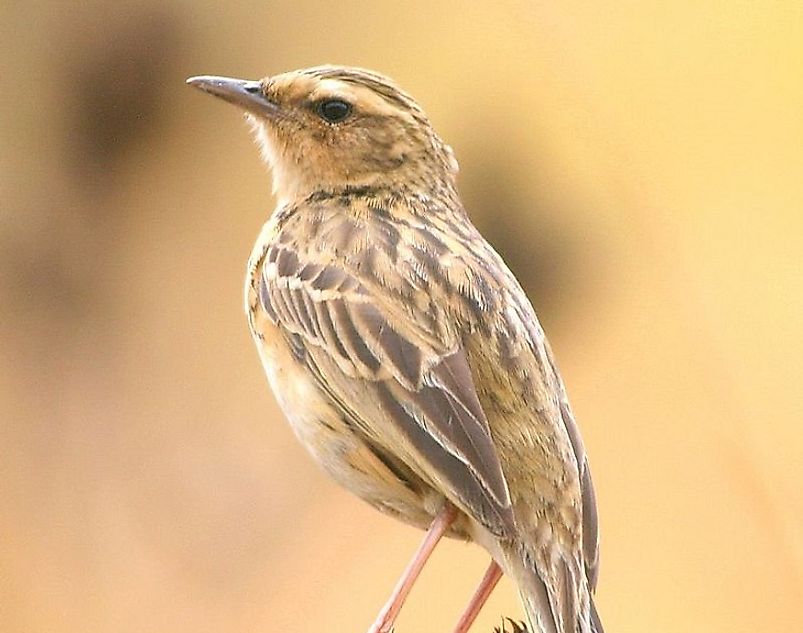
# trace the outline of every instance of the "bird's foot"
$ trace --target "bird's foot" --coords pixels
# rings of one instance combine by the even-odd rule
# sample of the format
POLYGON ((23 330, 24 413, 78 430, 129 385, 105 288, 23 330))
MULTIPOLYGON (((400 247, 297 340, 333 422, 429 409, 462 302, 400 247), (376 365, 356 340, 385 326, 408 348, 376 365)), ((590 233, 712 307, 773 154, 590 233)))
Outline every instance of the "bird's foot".
POLYGON ((494 633, 529 633, 526 625, 522 622, 517 622, 510 618, 503 618, 500 626, 494 629, 494 633))

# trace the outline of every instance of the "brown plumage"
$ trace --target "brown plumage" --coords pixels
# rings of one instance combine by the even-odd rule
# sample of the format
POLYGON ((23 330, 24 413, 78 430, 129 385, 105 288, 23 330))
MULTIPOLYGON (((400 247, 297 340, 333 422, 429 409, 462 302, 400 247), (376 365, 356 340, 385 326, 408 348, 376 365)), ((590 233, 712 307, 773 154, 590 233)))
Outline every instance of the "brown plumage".
POLYGON ((245 300, 249 323, 273 390, 299 438, 331 477, 379 509, 425 529, 448 503, 459 510, 448 534, 480 543, 519 587, 531 631, 545 633, 602 632, 592 601, 598 562, 597 513, 585 450, 545 336, 528 299, 503 261, 471 223, 456 192, 456 161, 415 101, 384 76, 358 69, 328 66, 287 73, 255 83, 200 76, 189 81, 247 111, 272 172, 279 205, 264 227, 249 259, 245 300))

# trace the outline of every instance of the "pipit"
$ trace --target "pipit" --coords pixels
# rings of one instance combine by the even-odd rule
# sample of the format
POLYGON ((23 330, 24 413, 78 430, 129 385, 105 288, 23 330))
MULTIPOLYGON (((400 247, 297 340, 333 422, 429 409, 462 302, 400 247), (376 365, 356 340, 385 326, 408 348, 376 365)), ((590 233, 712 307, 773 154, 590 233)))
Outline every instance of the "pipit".
POLYGON ((419 105, 389 79, 372 71, 327 65, 252 81, 206 76, 190 78, 187 82, 244 110, 271 171, 278 206, 263 227, 248 263, 244 300, 248 321, 272 389, 299 439, 329 475, 376 508, 429 531, 370 632, 389 631, 418 573, 443 534, 476 542, 490 553, 492 562, 455 631, 466 631, 503 572, 516 582, 532 633, 603 632, 592 599, 598 572, 597 510, 585 450, 547 340, 527 297, 506 264, 471 223, 456 189, 457 163, 450 147, 439 138, 419 105))

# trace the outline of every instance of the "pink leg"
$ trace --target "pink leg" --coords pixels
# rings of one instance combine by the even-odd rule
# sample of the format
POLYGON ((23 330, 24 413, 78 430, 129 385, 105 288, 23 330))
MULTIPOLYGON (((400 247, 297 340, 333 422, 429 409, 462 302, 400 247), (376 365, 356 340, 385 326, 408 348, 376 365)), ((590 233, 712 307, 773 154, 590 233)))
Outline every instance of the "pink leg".
POLYGON ((455 519, 458 511, 448 502, 435 518, 419 548, 403 573, 390 597, 370 629, 368 633, 389 633, 392 629, 395 621, 412 587, 438 542, 455 519))
POLYGON ((485 603, 490 596, 492 592, 502 575, 502 571, 495 561, 492 560, 481 582, 467 607, 455 628, 453 633, 467 633, 485 603))

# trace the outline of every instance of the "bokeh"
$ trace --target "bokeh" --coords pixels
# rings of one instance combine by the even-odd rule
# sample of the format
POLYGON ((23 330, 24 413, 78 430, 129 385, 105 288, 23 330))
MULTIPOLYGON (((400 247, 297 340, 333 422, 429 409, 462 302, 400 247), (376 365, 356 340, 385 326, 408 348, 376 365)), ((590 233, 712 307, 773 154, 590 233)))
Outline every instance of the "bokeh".
MULTIPOLYGON (((326 479, 297 444, 268 390, 241 311, 244 267, 252 242, 272 207, 269 179, 236 110, 183 85, 189 74, 222 74, 252 78, 325 62, 366 66, 389 74, 419 99, 461 162, 460 186, 471 215, 521 278, 552 340, 585 438, 598 491, 602 530, 602 568, 597 600, 608 632, 800 631, 803 588, 803 268, 803 5, 799 2, 614 2, 315 2, 307 0, 224 3, 182 0, 41 2, 0 6, 0 475, 0 630, 12 633, 365 631, 421 535, 374 511, 326 479)), ((474 546, 449 541, 439 548, 399 620, 398 633, 449 631, 482 574, 487 558, 474 546)), ((504 580, 474 629, 490 633, 502 614, 521 617, 514 589, 504 580)))

